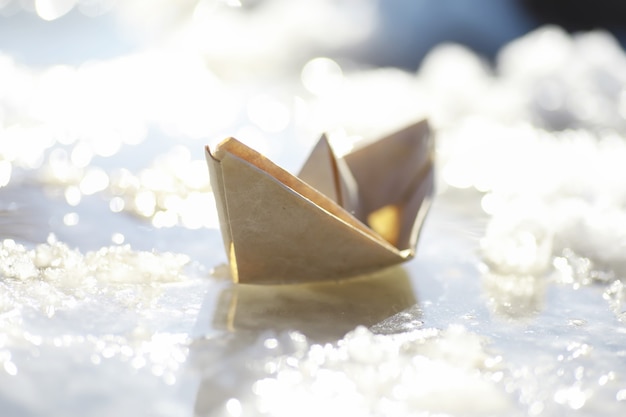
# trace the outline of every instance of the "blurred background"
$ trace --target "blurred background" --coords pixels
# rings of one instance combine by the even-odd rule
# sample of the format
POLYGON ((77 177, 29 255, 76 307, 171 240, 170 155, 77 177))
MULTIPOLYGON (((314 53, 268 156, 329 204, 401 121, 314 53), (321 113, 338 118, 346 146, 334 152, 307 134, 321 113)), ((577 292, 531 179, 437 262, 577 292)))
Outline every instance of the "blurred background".
POLYGON ((449 0, 439 2, 400 0, 185 0, 181 1, 99 0, 2 0, 0 4, 0 185, 33 171, 38 182, 57 187, 71 207, 78 206, 82 197, 104 192, 113 212, 125 211, 150 220, 157 227, 185 226, 192 229, 217 226, 203 166, 201 146, 234 135, 294 172, 299 167, 312 141, 325 130, 340 153, 349 151, 355 142, 372 137, 426 116, 439 129, 454 125, 473 113, 508 123, 528 121, 550 131, 576 127, 624 129, 626 94, 622 94, 620 40, 624 39, 623 4, 618 1, 547 1, 449 0), (599 29, 592 37, 569 38, 565 31, 585 31, 599 29), (574 68, 565 77, 558 74, 566 64, 574 68), (527 42, 516 42, 531 32, 527 42))
MULTIPOLYGON (((227 49, 225 43, 236 42, 241 47, 255 43, 259 48, 276 51, 299 40, 307 45, 290 58, 296 62, 314 54, 322 53, 352 59, 365 64, 402 67, 414 71, 427 52, 441 42, 452 42, 464 45, 488 58, 494 58, 498 50, 506 43, 541 25, 556 24, 571 32, 605 28, 620 40, 624 39, 626 6, 619 1, 551 0, 482 0, 471 2, 464 0, 448 0, 435 3, 419 0, 360 1, 350 0, 322 1, 318 6, 306 1, 284 2, 273 0, 197 0, 144 2, 140 0, 4 0, 0 5, 0 48, 26 65, 76 64, 93 59, 102 59, 139 50, 149 45, 159 44, 191 24, 196 27, 188 45, 210 53, 213 48, 227 49), (233 19, 230 26, 220 33, 212 26, 218 13, 230 13, 233 19), (263 23, 235 31, 243 20, 258 22, 273 10, 282 11, 263 23), (271 38, 272 34, 283 36, 271 38)), ((230 54, 243 54, 251 51, 241 50, 230 54)))

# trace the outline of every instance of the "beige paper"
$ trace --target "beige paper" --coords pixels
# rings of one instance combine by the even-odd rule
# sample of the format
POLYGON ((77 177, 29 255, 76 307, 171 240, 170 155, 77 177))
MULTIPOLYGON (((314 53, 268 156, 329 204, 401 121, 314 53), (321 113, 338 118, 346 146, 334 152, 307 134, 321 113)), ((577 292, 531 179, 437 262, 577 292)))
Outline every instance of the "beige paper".
POLYGON ((363 274, 405 261, 413 257, 420 229, 429 206, 433 190, 433 141, 427 122, 422 121, 347 155, 344 160, 336 157, 324 135, 303 167, 299 178, 285 171, 257 152, 232 138, 225 139, 212 151, 206 146, 206 154, 225 247, 228 254, 232 277, 235 282, 261 284, 292 283, 334 280, 363 274))

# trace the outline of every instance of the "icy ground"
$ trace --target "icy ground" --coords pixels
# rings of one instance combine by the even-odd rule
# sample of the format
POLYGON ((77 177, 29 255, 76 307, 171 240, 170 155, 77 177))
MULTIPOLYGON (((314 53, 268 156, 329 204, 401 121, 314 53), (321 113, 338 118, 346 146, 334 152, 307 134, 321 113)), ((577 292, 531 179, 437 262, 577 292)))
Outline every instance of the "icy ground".
MULTIPOLYGON (((268 17, 282 16, 288 3, 275 0, 261 12, 242 14, 225 5, 210 10, 206 1, 197 4, 192 17, 156 48, 77 65, 29 66, 3 52, 0 59, 0 416, 100 416, 123 415, 178 416, 444 416, 622 416, 626 410, 626 74, 626 55, 609 35, 600 32, 570 36, 555 28, 545 27, 504 47, 493 68, 462 46, 444 45, 432 51, 415 75, 395 69, 364 69, 321 56, 302 63, 257 48, 253 57, 246 54, 245 36, 224 50, 203 45, 197 32, 268 25, 268 17), (418 258, 405 265, 347 282, 284 287, 235 286, 229 283, 202 146, 233 134, 294 172, 321 131, 328 131, 336 148, 348 152, 353 143, 427 115, 437 132, 438 194, 421 236, 418 258), (251 59, 263 59, 262 73, 285 72, 279 79, 250 80, 234 70, 251 59)), ((358 31, 326 33, 312 25, 302 32, 307 39, 288 39, 269 33, 291 51, 299 44, 323 43, 326 35, 349 43, 358 31)), ((342 23, 349 10, 335 10, 321 0, 314 18, 342 23)), ((361 12, 362 24, 372 18, 366 8, 361 12)))

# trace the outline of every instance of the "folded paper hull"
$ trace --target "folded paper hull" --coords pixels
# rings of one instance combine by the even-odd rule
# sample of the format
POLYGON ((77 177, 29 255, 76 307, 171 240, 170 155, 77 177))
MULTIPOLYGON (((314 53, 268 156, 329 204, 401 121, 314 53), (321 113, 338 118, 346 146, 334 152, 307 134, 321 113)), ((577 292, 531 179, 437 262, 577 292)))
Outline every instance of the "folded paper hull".
MULTIPOLYGON (((226 139, 213 152, 207 147, 206 154, 225 247, 228 254, 232 277, 236 282, 262 284, 309 282, 332 280, 358 275, 400 263, 414 256, 418 233, 428 208, 433 189, 432 164, 432 141, 427 125, 423 122, 408 128, 414 156, 407 161, 412 174, 402 187, 398 187, 400 197, 384 192, 387 201, 372 203, 372 196, 362 204, 367 213, 389 205, 396 207, 396 219, 391 220, 401 230, 399 235, 407 235, 407 247, 398 247, 386 240, 365 221, 357 218, 331 198, 322 194, 305 182, 288 173, 251 149, 233 139, 226 139)), ((352 161, 355 172, 364 171, 370 173, 364 166, 376 167, 368 157, 378 156, 366 151, 352 161)), ((367 178, 354 176, 360 191, 369 185, 367 178)), ((403 185, 398 183, 383 183, 384 187, 403 185)), ((400 156, 407 154, 406 150, 392 152, 400 156)), ((381 166, 390 166, 388 161, 381 166)), ((393 174, 382 172, 377 175, 393 174)))

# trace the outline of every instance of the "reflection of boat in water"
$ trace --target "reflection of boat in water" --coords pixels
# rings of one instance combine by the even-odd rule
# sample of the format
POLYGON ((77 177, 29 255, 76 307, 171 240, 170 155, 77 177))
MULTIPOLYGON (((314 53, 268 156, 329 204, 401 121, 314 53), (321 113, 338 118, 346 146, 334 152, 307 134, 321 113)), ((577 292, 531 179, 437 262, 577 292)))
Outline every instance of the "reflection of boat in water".
POLYGON ((320 139, 298 177, 290 174, 255 151, 232 138, 224 140, 213 150, 205 148, 224 242, 228 254, 233 280, 242 283, 283 283, 334 280, 373 271, 408 260, 414 256, 419 232, 429 206, 433 188, 433 142, 427 121, 422 121, 346 155, 345 159, 336 157, 324 136, 320 139))
POLYGON ((337 340, 349 331, 360 325, 369 326, 375 325, 401 311, 414 306, 417 302, 411 283, 404 269, 397 266, 349 280, 338 282, 322 282, 293 285, 239 286, 230 287, 220 294, 212 322, 215 327, 237 332, 244 331, 262 331, 271 330, 276 332, 297 330, 316 342, 337 340))
POLYGON ((200 369, 202 378, 197 391, 194 411, 197 416, 214 415, 216 409, 222 410, 225 400, 241 390, 242 381, 254 381, 259 378, 258 369, 251 365, 251 358, 263 358, 267 355, 283 355, 300 345, 293 344, 292 335, 304 335, 309 344, 335 343, 348 332, 359 326, 366 326, 376 333, 389 333, 393 330, 406 331, 410 320, 404 315, 399 325, 389 321, 407 311, 415 321, 421 318, 421 312, 413 286, 405 268, 396 266, 348 280, 287 285, 230 285, 221 292, 215 306, 213 297, 207 297, 203 311, 213 310, 211 322, 202 324, 197 330, 201 335, 212 329, 225 330, 219 336, 198 338, 191 344, 189 359, 195 369, 200 369), (281 341, 279 349, 268 348, 264 342, 269 339, 281 341))

